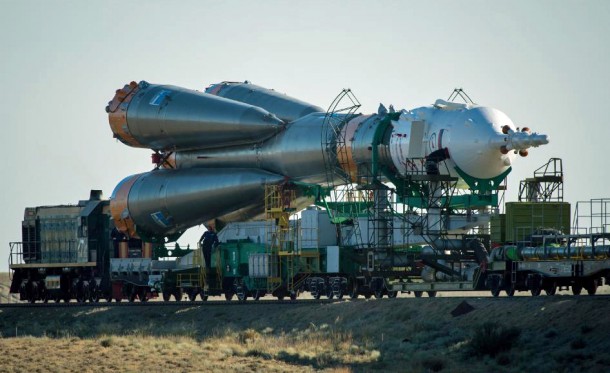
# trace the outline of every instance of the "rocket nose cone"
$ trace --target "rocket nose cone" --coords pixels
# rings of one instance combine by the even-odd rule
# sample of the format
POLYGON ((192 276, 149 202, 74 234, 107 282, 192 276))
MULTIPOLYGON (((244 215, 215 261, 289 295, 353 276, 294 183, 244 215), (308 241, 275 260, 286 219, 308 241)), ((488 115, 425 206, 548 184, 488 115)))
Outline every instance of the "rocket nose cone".
POLYGON ((491 179, 503 174, 510 166, 515 156, 513 152, 509 151, 502 152, 501 147, 505 144, 504 140, 506 136, 503 131, 509 132, 514 130, 515 126, 508 116, 499 110, 483 107, 475 107, 464 112, 463 122, 453 126, 451 140, 450 153, 456 167, 470 176, 480 179, 491 179))

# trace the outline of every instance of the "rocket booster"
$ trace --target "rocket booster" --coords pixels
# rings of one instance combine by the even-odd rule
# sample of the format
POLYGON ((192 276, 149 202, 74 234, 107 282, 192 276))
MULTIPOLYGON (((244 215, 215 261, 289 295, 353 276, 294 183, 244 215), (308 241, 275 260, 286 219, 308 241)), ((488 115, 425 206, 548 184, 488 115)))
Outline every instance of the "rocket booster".
POLYGON ((376 163, 388 176, 403 177, 423 169, 423 163, 411 160, 424 158, 438 150, 443 150, 447 157, 444 161, 451 176, 467 176, 480 180, 493 179, 507 172, 517 155, 526 156, 528 148, 548 143, 548 136, 535 133, 526 128, 519 131, 507 115, 498 110, 473 104, 461 104, 438 100, 432 106, 387 113, 386 109, 373 114, 344 117, 334 114, 340 125, 329 132, 327 114, 319 107, 253 84, 227 82, 211 85, 204 93, 173 86, 132 82, 116 92, 115 96, 106 109, 114 136, 129 146, 150 148, 159 153, 157 170, 127 178, 116 187, 111 198, 111 208, 117 228, 132 236, 139 234, 161 237, 181 232, 189 227, 215 219, 223 221, 251 218, 263 212, 263 184, 292 180, 316 184, 338 184, 350 179, 357 183, 364 170, 376 163), (328 164, 334 164, 339 171, 329 175, 328 164))

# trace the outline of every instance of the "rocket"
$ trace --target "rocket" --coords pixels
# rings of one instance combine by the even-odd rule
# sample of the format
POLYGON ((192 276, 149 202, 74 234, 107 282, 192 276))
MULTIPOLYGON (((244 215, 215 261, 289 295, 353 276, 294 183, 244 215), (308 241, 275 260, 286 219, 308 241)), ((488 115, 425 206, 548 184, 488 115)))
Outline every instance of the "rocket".
MULTIPOLYGON (((382 106, 376 114, 351 114, 328 112, 319 107, 249 82, 224 82, 212 85, 202 92, 169 85, 157 85, 142 81, 128 84, 118 90, 106 108, 114 137, 128 146, 152 149, 156 168, 150 172, 129 176, 118 184, 111 196, 110 207, 116 227, 130 236, 162 238, 180 234, 190 227, 213 220, 224 222, 251 219, 263 212, 264 184, 289 180, 326 186, 360 182, 364 171, 376 166, 388 179, 405 177, 424 168, 424 162, 413 162, 443 152, 444 171, 461 179, 491 180, 507 173, 517 156, 527 156, 527 149, 548 143, 548 137, 525 128, 519 130, 507 115, 495 108, 437 100, 432 106, 399 111, 387 110, 382 106), (329 165, 335 170, 329 174, 329 165)), ((302 199, 303 207, 311 201, 302 199)))

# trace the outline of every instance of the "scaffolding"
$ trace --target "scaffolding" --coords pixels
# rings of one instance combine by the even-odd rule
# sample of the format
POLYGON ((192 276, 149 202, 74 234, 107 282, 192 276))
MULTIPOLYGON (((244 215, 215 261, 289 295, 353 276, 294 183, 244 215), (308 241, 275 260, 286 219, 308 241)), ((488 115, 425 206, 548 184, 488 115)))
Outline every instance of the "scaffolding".
POLYGON ((551 158, 547 163, 534 171, 534 177, 523 180, 520 183, 518 199, 519 202, 563 202, 563 173, 562 160, 559 158, 551 158))
POLYGON ((297 266, 300 255, 297 244, 297 239, 295 231, 291 225, 291 217, 296 211, 294 205, 296 197, 296 191, 290 184, 265 184, 265 214, 267 222, 266 227, 266 253, 268 257, 269 265, 269 271, 267 279, 267 292, 272 293, 283 285, 282 277, 286 277, 286 287, 288 291, 292 291, 295 287, 294 278, 298 269, 297 266))

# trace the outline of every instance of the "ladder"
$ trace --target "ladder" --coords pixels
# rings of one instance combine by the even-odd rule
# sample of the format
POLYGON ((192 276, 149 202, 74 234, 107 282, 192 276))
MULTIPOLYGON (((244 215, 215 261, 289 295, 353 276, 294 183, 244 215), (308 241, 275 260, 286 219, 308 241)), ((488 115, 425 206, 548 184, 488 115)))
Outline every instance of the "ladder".
POLYGON ((265 184, 265 212, 267 223, 267 248, 266 252, 269 259, 269 271, 267 281, 267 291, 271 293, 283 285, 282 280, 282 268, 284 263, 287 290, 292 291, 294 286, 295 258, 298 254, 296 250, 293 230, 290 225, 290 217, 296 210, 294 207, 294 202, 296 198, 296 191, 288 184, 265 184))

